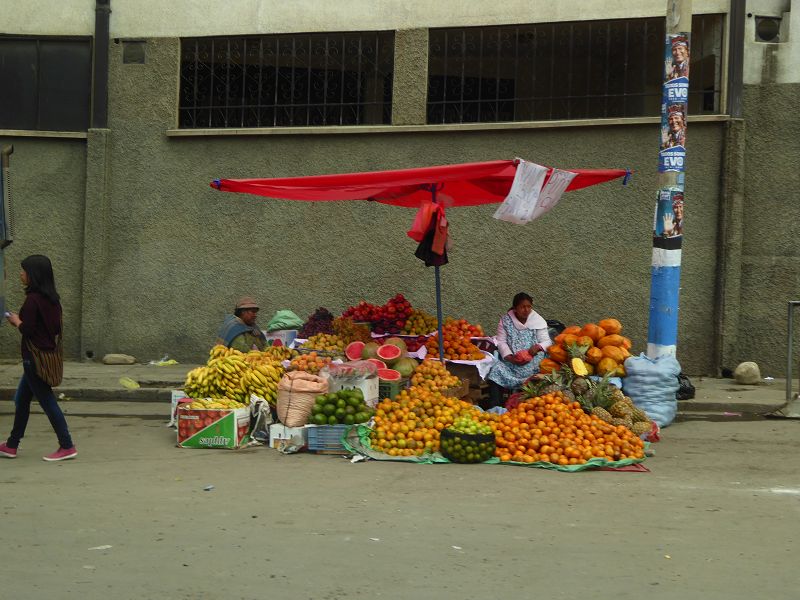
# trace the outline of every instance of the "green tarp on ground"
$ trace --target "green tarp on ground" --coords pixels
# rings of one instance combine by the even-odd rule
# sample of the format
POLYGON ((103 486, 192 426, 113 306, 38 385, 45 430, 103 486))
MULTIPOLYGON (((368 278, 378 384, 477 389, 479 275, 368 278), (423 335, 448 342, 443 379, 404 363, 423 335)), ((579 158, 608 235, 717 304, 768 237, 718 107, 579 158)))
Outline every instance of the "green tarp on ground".
MULTIPOLYGON (((370 436, 372 429, 366 425, 355 425, 348 428, 343 435, 342 443, 349 452, 362 455, 375 460, 408 462, 422 464, 448 463, 452 462, 438 452, 426 454, 421 456, 405 457, 390 456, 382 452, 371 449, 370 436)), ((479 464, 493 464, 540 468, 561 471, 573 472, 603 468, 618 468, 625 467, 643 462, 646 459, 627 459, 616 461, 611 461, 601 458, 592 458, 584 464, 563 466, 547 462, 523 463, 510 461, 502 462, 496 457, 479 464)))

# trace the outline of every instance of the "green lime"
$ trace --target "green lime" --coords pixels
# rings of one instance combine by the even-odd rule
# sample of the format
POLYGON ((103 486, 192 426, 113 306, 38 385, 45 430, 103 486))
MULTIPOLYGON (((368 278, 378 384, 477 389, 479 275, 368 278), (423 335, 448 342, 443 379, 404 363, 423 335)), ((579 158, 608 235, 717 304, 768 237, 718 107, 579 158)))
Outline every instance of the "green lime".
POLYGON ((337 408, 334 413, 335 418, 336 417, 337 421, 342 422, 347 413, 346 412, 344 408, 337 408))
POLYGON ((338 422, 335 416, 332 415, 328 417, 328 425, 334 425, 338 424, 338 422))
POLYGON ((323 409, 323 413, 328 416, 333 416, 336 410, 336 406, 333 403, 329 403, 324 405, 323 409))
POLYGON ((312 419, 313 424, 318 425, 327 425, 328 423, 328 417, 321 413, 317 413, 319 414, 314 415, 312 419))
POLYGON ((363 423, 369 420, 369 416, 364 412, 359 412, 355 413, 354 418, 356 423, 363 423))
POLYGON ((353 414, 346 414, 344 418, 344 424, 351 425, 352 425, 356 422, 355 418, 353 414))

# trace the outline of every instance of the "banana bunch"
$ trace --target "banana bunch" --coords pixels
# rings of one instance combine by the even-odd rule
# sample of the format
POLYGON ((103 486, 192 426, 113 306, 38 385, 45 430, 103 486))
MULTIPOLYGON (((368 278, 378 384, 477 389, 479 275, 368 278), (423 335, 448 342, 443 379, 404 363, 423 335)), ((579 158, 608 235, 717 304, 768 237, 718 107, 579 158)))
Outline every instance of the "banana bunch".
POLYGON ((192 399, 206 398, 217 402, 224 399, 248 406, 251 394, 257 394, 273 404, 277 401, 277 385, 284 372, 282 365, 272 357, 260 352, 244 353, 218 345, 211 349, 209 363, 188 372, 183 391, 192 399))
POLYGON ((277 361, 290 360, 299 355, 298 351, 284 346, 269 346, 262 352, 259 354, 265 355, 272 359, 277 361))
POLYGON ((252 364, 248 371, 244 373, 241 385, 246 389, 248 399, 251 394, 255 394, 264 398, 270 405, 275 405, 277 401, 277 392, 278 384, 285 371, 280 362, 252 364))
POLYGON ((245 408, 246 405, 231 399, 217 399, 206 398, 192 401, 187 407, 191 409, 228 409, 245 408))

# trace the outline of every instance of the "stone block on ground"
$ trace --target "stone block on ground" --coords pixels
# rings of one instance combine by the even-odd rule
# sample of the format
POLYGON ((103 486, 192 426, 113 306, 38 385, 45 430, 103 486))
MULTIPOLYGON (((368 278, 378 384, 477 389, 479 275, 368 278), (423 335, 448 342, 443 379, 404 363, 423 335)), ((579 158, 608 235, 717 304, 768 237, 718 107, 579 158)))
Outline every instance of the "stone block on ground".
POLYGON ((747 385, 761 384, 762 380, 759 367, 755 362, 741 362, 736 368, 734 372, 734 379, 738 384, 747 385))
POLYGON ((131 365, 136 363, 135 357, 129 355, 123 354, 113 354, 106 354, 102 360, 103 364, 108 365, 131 365))

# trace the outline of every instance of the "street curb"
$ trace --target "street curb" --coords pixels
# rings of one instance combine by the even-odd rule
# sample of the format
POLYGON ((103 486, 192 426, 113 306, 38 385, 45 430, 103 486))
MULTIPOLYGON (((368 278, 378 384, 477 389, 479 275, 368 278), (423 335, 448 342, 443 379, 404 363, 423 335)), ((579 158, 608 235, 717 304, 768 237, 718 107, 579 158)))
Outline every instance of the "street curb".
POLYGON ((783 406, 783 403, 777 404, 751 403, 744 403, 740 402, 727 404, 711 402, 695 401, 678 401, 678 413, 686 413, 699 412, 712 413, 733 412, 752 415, 761 415, 773 412, 783 406))
MULTIPOLYGON (((112 401, 139 402, 163 402, 170 403, 172 390, 178 388, 141 388, 132 390, 115 388, 95 388, 91 389, 69 388, 55 388, 54 391, 57 397, 62 393, 68 398, 73 400, 105 402, 112 401)), ((0 400, 7 400, 12 401, 16 392, 16 388, 2 388, 0 392, 0 400)))

